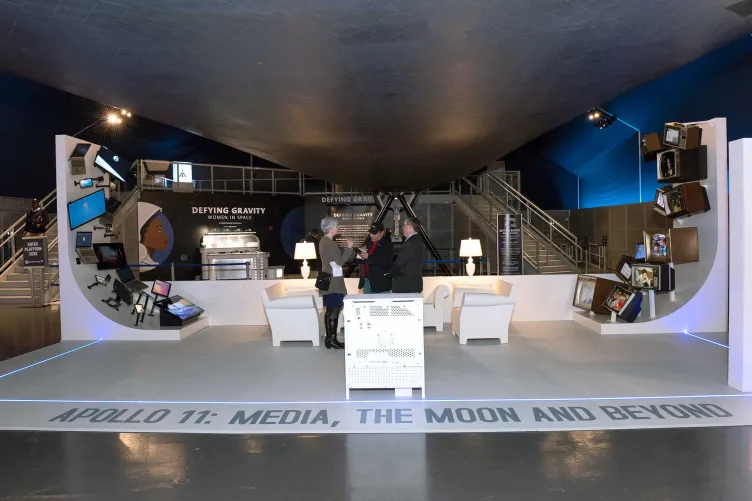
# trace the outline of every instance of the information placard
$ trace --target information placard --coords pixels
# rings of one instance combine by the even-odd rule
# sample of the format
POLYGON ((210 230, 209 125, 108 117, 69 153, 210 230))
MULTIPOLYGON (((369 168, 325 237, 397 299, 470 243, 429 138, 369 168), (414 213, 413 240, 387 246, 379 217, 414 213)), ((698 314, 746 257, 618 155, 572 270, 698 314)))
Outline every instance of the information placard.
POLYGON ((497 248, 498 253, 497 266, 497 273, 500 275, 520 275, 524 273, 522 216, 519 214, 497 214, 498 239, 497 248))
POLYGON ((44 268, 47 264, 47 236, 34 236, 32 237, 23 237, 23 264, 24 268, 44 268))

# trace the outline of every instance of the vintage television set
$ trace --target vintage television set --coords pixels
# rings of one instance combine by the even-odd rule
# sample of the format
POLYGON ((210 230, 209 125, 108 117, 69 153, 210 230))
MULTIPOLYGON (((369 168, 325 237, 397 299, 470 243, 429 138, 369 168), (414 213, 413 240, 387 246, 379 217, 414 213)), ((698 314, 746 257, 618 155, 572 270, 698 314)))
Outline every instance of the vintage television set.
POLYGON ((70 163, 70 174, 73 176, 82 176, 86 174, 86 170, 85 157, 91 145, 88 143, 78 143, 75 147, 69 159, 70 163))
POLYGON ((686 125, 676 122, 664 123, 663 144, 670 148, 677 148, 683 150, 688 150, 701 147, 702 130, 699 126, 693 125, 686 125))
POLYGON ((703 180, 707 178, 707 146, 702 146, 691 150, 669 149, 658 153, 656 161, 657 165, 657 176, 658 182, 665 183, 673 183, 695 181, 703 180))
POLYGON ((616 313, 618 317, 623 319, 630 323, 634 321, 640 313, 643 293, 639 291, 633 291, 621 285, 617 285, 611 291, 603 303, 603 307, 610 312, 616 313))
POLYGON ((653 205, 653 209, 657 212, 664 216, 666 215, 665 191, 671 187, 666 188, 657 188, 654 198, 653 205))
POLYGON ((104 190, 102 189, 89 194, 74 201, 68 203, 67 208, 70 229, 73 230, 99 217, 105 213, 106 209, 104 190))
POLYGON ((181 296, 173 296, 155 302, 155 304, 160 310, 160 326, 165 327, 183 327, 197 320, 204 310, 181 296))
POLYGON ((622 255, 614 271, 617 276, 625 283, 631 283, 632 271, 633 266, 635 262, 633 257, 626 255, 622 255))
POLYGON ((692 216, 693 215, 706 212, 710 210, 710 206, 706 188, 698 182, 692 182, 679 185, 665 192, 666 208, 666 217, 673 219, 692 216))
POLYGON ((93 245, 94 251, 97 257, 97 269, 101 270, 108 269, 118 269, 127 266, 126 258, 123 243, 94 243, 93 245))
POLYGON ((666 263, 670 261, 670 238, 668 230, 663 230, 659 231, 643 231, 643 235, 645 252, 645 262, 652 263, 666 263))
POLYGON ((634 252, 632 257, 634 262, 645 262, 646 258, 646 253, 644 241, 643 242, 639 242, 635 244, 634 252))
POLYGON ((125 178, 130 170, 131 164, 127 161, 106 147, 102 146, 97 153, 94 164, 96 166, 104 172, 109 174, 119 180, 125 183, 125 178))
POLYGON ((632 287, 638 289, 653 290, 659 292, 668 292, 675 289, 674 270, 669 264, 653 264, 643 263, 633 267, 631 282, 632 287))
POLYGON ((597 283, 597 277, 594 277, 586 275, 578 275, 573 300, 573 306, 589 311, 590 311, 592 305, 595 292, 595 288, 597 283))
POLYGON ((623 285, 620 282, 600 277, 597 277, 592 302, 590 309, 593 313, 602 314, 610 314, 610 311, 603 306, 603 303, 615 286, 623 285))
POLYGON ((669 239, 671 243, 671 262, 677 265, 699 262, 699 236, 697 227, 678 227, 669 229, 669 239))
POLYGON ((641 142, 641 152, 643 156, 643 162, 656 161, 658 153, 667 149, 662 142, 661 136, 655 132, 643 135, 641 142))

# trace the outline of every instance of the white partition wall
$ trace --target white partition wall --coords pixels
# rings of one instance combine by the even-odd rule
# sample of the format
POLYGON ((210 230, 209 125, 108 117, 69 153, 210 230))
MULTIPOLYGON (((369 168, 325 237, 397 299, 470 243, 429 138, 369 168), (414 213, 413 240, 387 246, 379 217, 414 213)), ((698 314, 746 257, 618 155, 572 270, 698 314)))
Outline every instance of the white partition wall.
POLYGON ((730 295, 729 308, 729 360, 728 369, 729 385, 742 391, 752 391, 752 305, 750 301, 752 294, 752 228, 750 224, 752 220, 752 139, 740 139, 729 144, 730 220, 730 276, 729 291, 730 295))

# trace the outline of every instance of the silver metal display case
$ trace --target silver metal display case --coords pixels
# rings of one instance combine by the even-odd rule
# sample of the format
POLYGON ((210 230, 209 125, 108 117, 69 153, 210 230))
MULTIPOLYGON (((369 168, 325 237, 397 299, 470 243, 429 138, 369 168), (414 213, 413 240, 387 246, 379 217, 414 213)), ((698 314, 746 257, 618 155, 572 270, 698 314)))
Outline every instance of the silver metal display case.
POLYGON ((200 253, 203 265, 218 265, 227 264, 231 266, 206 266, 202 268, 202 280, 250 279, 259 280, 266 278, 266 272, 268 265, 269 253, 260 251, 260 240, 253 232, 239 232, 237 233, 209 233, 202 238, 200 253))

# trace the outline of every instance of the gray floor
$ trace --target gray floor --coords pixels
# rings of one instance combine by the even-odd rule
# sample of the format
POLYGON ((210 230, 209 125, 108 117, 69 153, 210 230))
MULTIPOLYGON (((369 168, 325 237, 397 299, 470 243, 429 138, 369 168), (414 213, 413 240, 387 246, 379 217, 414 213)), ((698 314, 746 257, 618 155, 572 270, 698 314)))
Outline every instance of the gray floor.
POLYGON ((0 433, 0 500, 44 501, 54 499, 97 501, 155 500, 162 501, 249 500, 456 501, 460 500, 551 501, 747 501, 752 498, 752 474, 749 463, 752 452, 752 429, 748 427, 551 433, 389 435, 223 436, 158 434, 66 433, 0 433))
MULTIPOLYGON (((461 347, 449 332, 426 332, 426 386, 428 399, 565 398, 724 394, 738 394, 726 384, 727 349, 683 335, 599 336, 571 322, 514 323, 509 344, 501 345, 493 341, 477 341, 461 347)), ((0 397, 6 399, 164 400, 177 401, 328 401, 344 399, 343 352, 312 347, 309 343, 290 343, 274 349, 267 328, 212 327, 180 342, 102 342, 0 379, 0 397)), ((63 343, 0 363, 1 375, 79 346, 84 343, 63 343)), ((352 399, 390 398, 391 392, 352 392, 352 399)))

